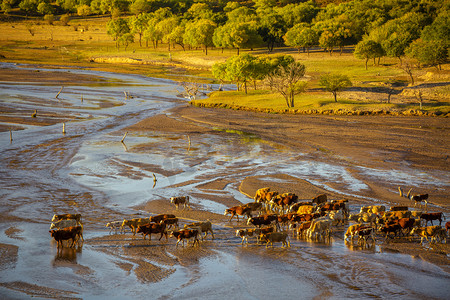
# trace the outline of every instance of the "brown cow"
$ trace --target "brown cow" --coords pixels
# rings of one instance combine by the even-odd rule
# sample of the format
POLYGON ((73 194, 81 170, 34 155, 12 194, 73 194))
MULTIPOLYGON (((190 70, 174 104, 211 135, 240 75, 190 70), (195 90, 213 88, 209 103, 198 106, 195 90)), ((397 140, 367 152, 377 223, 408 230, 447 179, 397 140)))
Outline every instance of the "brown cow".
POLYGON ((149 235, 149 242, 151 239, 151 233, 155 234, 160 233, 161 235, 159 239, 160 241, 163 235, 167 236, 166 237, 166 242, 168 239, 167 232, 165 223, 147 223, 149 224, 139 225, 137 228, 137 233, 142 233, 144 237, 144 241, 145 240, 147 235, 149 235))
MULTIPOLYGON (((270 218, 266 218, 265 216, 262 216, 258 217, 252 217, 247 220, 247 225, 253 225, 257 227, 261 227, 263 225, 269 225, 271 224, 273 220, 270 218)), ((276 223, 278 220, 278 216, 276 220, 275 219, 276 223)))
POLYGON ((159 223, 166 219, 171 219, 176 218, 176 216, 172 214, 161 214, 154 216, 150 216, 149 218, 150 222, 159 223))
POLYGON ((270 192, 270 188, 269 187, 265 187, 257 190, 255 196, 254 195, 254 200, 257 202, 264 202, 266 197, 266 194, 270 192))
POLYGON ((275 197, 270 201, 271 207, 276 206, 278 207, 280 212, 284 212, 285 207, 288 207, 295 203, 298 199, 298 196, 292 193, 284 193, 280 195, 278 195, 275 197))
POLYGON ((198 235, 199 233, 197 229, 183 229, 179 231, 173 231, 170 236, 173 237, 177 238, 176 248, 181 240, 182 241, 182 245, 184 248, 184 241, 187 239, 194 238, 194 241, 192 246, 195 246, 195 244, 199 245, 198 235))
POLYGON ((59 214, 61 215, 54 214, 54 215, 51 221, 53 222, 63 220, 75 219, 80 226, 82 224, 81 219, 81 214, 59 214))
POLYGON ((426 221, 425 227, 426 226, 427 226, 428 221, 431 221, 431 225, 433 225, 433 220, 439 220, 440 224, 439 224, 440 226, 442 222, 442 218, 443 216, 445 220, 445 217, 442 212, 439 212, 435 213, 422 213, 421 218, 420 216, 421 221, 422 219, 426 221))
POLYGON ((125 226, 126 226, 130 227, 132 232, 133 232, 133 237, 136 233, 136 230, 139 225, 142 225, 150 223, 150 219, 148 218, 133 218, 135 219, 128 220, 124 219, 122 223, 122 231, 125 226))
POLYGON ((80 237, 84 241, 82 233, 82 227, 80 226, 72 226, 74 227, 63 228, 65 229, 54 230, 50 230, 51 235, 55 240, 57 243, 57 248, 63 247, 63 241, 66 240, 72 240, 70 247, 73 247, 77 242, 80 237))
POLYGON ((261 234, 260 236, 260 240, 262 241, 266 241, 266 248, 267 248, 269 244, 269 242, 273 248, 273 242, 280 242, 282 243, 282 247, 287 246, 285 247, 290 247, 290 243, 289 241, 288 234, 285 232, 271 232, 273 233, 261 234))
POLYGON ((310 227, 312 222, 310 221, 306 222, 304 222, 298 225, 297 232, 297 237, 300 236, 304 236, 304 232, 305 234, 307 229, 308 230, 310 227))
POLYGON ((179 219, 175 217, 176 218, 170 218, 164 219, 160 222, 165 224, 167 225, 167 229, 170 229, 168 228, 173 227, 175 230, 175 228, 179 228, 179 227, 178 223, 179 219))
POLYGON ((226 209, 224 215, 231 214, 231 216, 229 220, 231 223, 231 219, 236 215, 238 223, 239 221, 239 215, 244 216, 244 215, 248 217, 246 218, 251 218, 251 209, 248 207, 239 206, 236 206, 226 209))
POLYGON ((214 239, 214 234, 212 228, 212 224, 208 219, 207 221, 201 222, 196 222, 185 225, 184 228, 188 228, 197 227, 199 228, 199 233, 201 236, 201 233, 205 233, 204 237, 203 235, 202 237, 202 242, 203 240, 208 234, 208 232, 210 232, 212 236, 212 239, 214 239))
POLYGON ((322 194, 317 196, 312 199, 312 202, 318 204, 318 205, 323 203, 327 202, 327 196, 326 194, 322 194))

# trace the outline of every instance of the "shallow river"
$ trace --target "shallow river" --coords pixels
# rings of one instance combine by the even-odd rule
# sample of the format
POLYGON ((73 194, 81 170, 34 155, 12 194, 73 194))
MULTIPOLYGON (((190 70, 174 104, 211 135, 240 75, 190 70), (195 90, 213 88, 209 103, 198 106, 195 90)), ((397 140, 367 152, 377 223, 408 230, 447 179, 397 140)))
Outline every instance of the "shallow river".
MULTIPOLYGON (((233 133, 216 135, 206 134, 195 140, 187 152, 187 136, 149 132, 127 135, 124 144, 120 142, 125 132, 124 128, 148 117, 162 113, 184 101, 176 97, 178 86, 170 80, 79 70, 58 69, 53 72, 71 72, 104 77, 110 82, 66 86, 56 100, 60 86, 42 83, 0 82, 0 98, 3 106, 15 109, 9 115, 19 117, 28 116, 34 109, 50 118, 63 115, 72 119, 65 124, 66 134, 62 133, 62 123, 46 126, 23 126, 24 130, 13 130, 11 143, 9 131, 0 133, 0 214, 9 220, 0 221, 0 243, 17 246, 17 258, 0 264, 0 298, 48 298, 49 292, 41 289, 52 288, 56 298, 66 297, 122 299, 126 298, 147 299, 222 299, 230 297, 241 299, 265 299, 282 298, 307 299, 316 297, 337 299, 354 298, 448 299, 450 291, 450 274, 420 259, 395 253, 383 253, 377 246, 355 252, 345 245, 343 239, 333 238, 332 243, 315 243, 291 239, 290 249, 241 248, 239 239, 224 227, 217 226, 218 235, 228 235, 226 246, 214 245, 213 254, 200 258, 196 264, 171 266, 176 270, 165 278, 152 283, 139 281, 134 274, 119 267, 120 259, 104 253, 100 246, 86 242, 79 253, 59 254, 48 232, 51 215, 72 210, 82 214, 85 222, 85 239, 101 238, 109 233, 97 220, 113 220, 123 215, 141 213, 132 207, 153 199, 165 199, 183 193, 198 195, 208 193, 197 188, 199 184, 211 182, 226 177, 230 182, 218 196, 228 196, 245 203, 252 200, 238 191, 239 184, 247 176, 279 172, 307 180, 330 191, 339 187, 338 194, 356 195, 367 187, 344 167, 332 163, 314 162, 286 148, 263 141, 254 136, 233 133), (160 173, 150 170, 149 165, 156 165, 165 171, 160 173), (124 91, 130 92, 132 99, 125 99, 124 91), (153 187, 153 173, 159 180, 153 187), (57 291, 69 291, 63 296, 57 291), (326 182, 334 182, 333 189, 326 182)), ((378 170, 359 167, 359 173, 402 186, 405 182, 438 186, 448 185, 448 175, 437 176, 419 171, 406 173, 401 170, 378 170)), ((226 206, 211 200, 215 195, 212 191, 207 197, 195 196, 192 201, 198 208, 222 214, 226 206)), ((172 249, 167 248, 167 256, 174 257, 172 249)), ((3 64, 6 69, 18 66, 3 64)))

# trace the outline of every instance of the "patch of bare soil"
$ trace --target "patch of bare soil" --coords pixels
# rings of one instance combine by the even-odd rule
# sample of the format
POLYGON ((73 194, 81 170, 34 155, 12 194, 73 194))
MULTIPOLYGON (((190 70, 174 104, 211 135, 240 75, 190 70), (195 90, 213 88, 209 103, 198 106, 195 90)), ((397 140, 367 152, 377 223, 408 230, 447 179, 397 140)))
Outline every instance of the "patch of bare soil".
POLYGON ((12 267, 14 267, 17 261, 18 251, 19 247, 13 245, 0 243, 0 270, 6 269, 12 267))
POLYGON ((12 290, 19 291, 28 295, 31 297, 56 298, 61 299, 82 299, 77 297, 76 298, 76 293, 69 291, 62 290, 51 288, 41 286, 27 283, 19 281, 0 283, 0 286, 7 288, 12 290))

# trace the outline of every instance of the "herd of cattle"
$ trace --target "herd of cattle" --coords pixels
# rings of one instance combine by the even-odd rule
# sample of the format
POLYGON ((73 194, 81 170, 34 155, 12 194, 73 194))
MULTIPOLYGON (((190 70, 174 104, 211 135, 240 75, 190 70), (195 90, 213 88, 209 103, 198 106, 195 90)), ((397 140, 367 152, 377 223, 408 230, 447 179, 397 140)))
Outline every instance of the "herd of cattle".
MULTIPOLYGON (((425 240, 432 242, 446 242, 450 229, 450 222, 446 222, 445 228, 441 226, 445 217, 442 212, 429 213, 416 210, 409 210, 407 206, 393 206, 388 211, 384 205, 365 206, 360 209, 359 213, 350 213, 348 200, 328 201, 326 194, 319 195, 310 201, 299 201, 298 196, 292 193, 284 193, 280 194, 267 188, 258 189, 253 202, 243 205, 236 206, 226 209, 224 215, 231 215, 229 223, 235 215, 239 223, 239 215, 247 219, 245 228, 237 229, 236 236, 242 239, 241 244, 248 243, 248 239, 252 237, 256 238, 257 243, 265 242, 267 247, 276 242, 282 243, 282 247, 290 247, 289 236, 290 231, 295 236, 312 240, 323 240, 330 239, 333 229, 351 222, 344 235, 344 239, 353 243, 356 237, 358 243, 366 243, 370 238, 374 243, 376 235, 383 236, 386 240, 402 236, 411 238, 415 235, 421 237, 421 243, 425 240), (434 225, 432 221, 439 221, 439 225, 434 225), (427 226, 430 221, 432 226, 427 226)), ((137 218, 128 220, 107 222, 106 226, 111 231, 123 233, 128 226, 133 234, 142 234, 144 239, 148 236, 151 241, 151 234, 159 234, 159 241, 164 235, 167 242, 169 236, 177 239, 176 246, 182 241, 183 248, 186 240, 193 239, 192 246, 199 245, 199 237, 203 241, 210 232, 213 240, 214 236, 210 220, 186 224, 180 229, 179 218, 172 214, 161 214, 147 218, 137 218)), ((54 215, 50 229, 51 236, 57 241, 58 248, 63 246, 63 241, 71 240, 70 247, 74 247, 80 239, 83 241, 81 215, 77 214, 65 214, 63 215, 54 215)), ((171 197, 170 202, 174 204, 178 210, 179 206, 189 207, 189 196, 171 197)))

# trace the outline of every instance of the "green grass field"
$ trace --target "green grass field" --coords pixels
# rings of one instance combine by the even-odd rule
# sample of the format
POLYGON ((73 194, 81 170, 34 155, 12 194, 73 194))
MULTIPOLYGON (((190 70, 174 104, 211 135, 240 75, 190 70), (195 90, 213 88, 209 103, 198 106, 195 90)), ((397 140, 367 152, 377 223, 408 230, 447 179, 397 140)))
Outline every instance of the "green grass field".
MULTIPOLYGON (((366 71, 363 60, 355 59, 349 47, 341 54, 335 51, 332 55, 319 49, 313 49, 309 55, 290 48, 278 48, 269 54, 266 49, 245 50, 240 52, 259 55, 289 54, 306 66, 306 79, 308 83, 306 92, 296 96, 294 109, 287 110, 284 98, 279 94, 266 90, 262 90, 262 84, 257 82, 257 90, 252 89, 253 84, 249 84, 249 93, 237 92, 211 93, 208 99, 192 101, 194 105, 226 107, 236 109, 247 109, 271 112, 326 113, 345 113, 352 112, 356 114, 366 111, 397 113, 399 111, 407 111, 411 114, 447 115, 450 111, 450 86, 445 83, 450 81, 450 66, 445 64, 440 72, 435 68, 414 69, 415 84, 421 92, 424 100, 422 109, 419 113, 419 104, 414 89, 404 89, 402 93, 393 95, 390 104, 386 103, 387 94, 371 92, 394 81, 406 88, 410 79, 400 66, 398 58, 383 58, 377 66, 371 60, 366 71), (318 83, 321 75, 326 73, 337 73, 349 76, 353 84, 352 88, 338 95, 338 103, 334 102, 331 94, 321 89, 318 83)), ((215 83, 210 70, 214 63, 224 61, 237 53, 235 49, 209 49, 207 55, 200 49, 183 49, 178 45, 169 52, 167 44, 160 44, 158 48, 146 47, 144 40, 139 47, 138 36, 126 51, 122 45, 118 51, 113 40, 106 34, 106 23, 109 17, 97 17, 85 19, 72 19, 67 27, 56 23, 50 25, 41 20, 33 19, 18 21, 0 22, 0 53, 3 57, 1 61, 56 66, 75 66, 89 69, 140 74, 153 77, 163 77, 181 81, 200 81, 204 83, 215 83)))

